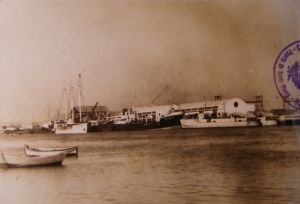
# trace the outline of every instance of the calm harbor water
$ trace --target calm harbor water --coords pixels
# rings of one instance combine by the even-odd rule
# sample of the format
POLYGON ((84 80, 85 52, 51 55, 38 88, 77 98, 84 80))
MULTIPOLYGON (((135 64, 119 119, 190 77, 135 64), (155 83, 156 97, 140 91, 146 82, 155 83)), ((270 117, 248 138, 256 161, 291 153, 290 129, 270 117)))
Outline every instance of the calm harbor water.
POLYGON ((135 132, 111 132, 74 135, 36 134, 12 135, 0 135, 0 152, 15 154, 24 154, 23 145, 27 144, 34 147, 62 147, 79 146, 79 157, 69 157, 65 159, 62 166, 50 167, 16 168, 0 168, 0 193, 1 203, 20 203, 24 204, 41 203, 160 203, 198 203, 229 204, 260 203, 281 204, 300 203, 300 126, 277 126, 273 127, 239 128, 179 130, 154 130, 135 132))

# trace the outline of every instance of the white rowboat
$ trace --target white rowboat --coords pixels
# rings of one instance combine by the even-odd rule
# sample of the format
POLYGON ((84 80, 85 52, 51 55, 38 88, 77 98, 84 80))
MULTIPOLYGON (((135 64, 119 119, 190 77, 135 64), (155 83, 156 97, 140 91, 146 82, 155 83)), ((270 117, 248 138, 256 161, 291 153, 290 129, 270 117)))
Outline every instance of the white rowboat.
POLYGON ((67 153, 65 152, 63 153, 61 153, 49 156, 32 157, 22 156, 15 156, 2 153, 1 152, 1 156, 5 163, 10 167, 29 167, 42 166, 57 165, 61 165, 67 153))
POLYGON ((34 148, 27 146, 29 145, 24 145, 25 153, 26 155, 31 157, 32 156, 48 156, 64 152, 68 153, 67 154, 67 156, 73 156, 71 155, 78 156, 78 148, 77 146, 69 148, 34 148))

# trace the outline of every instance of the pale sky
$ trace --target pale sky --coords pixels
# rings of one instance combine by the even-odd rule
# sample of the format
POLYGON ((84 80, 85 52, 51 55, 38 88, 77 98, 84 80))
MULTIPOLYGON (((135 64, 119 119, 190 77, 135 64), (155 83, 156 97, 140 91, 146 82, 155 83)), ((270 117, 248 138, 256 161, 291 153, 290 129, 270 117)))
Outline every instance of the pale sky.
MULTIPOLYGON (((295 0, 286 1, 282 0, 192 0, 163 1, 137 0, 98 0, 66 1, 24 0, 0 0, 0 7, 0 124, 19 123, 29 123, 33 120, 42 122, 47 120, 47 106, 52 117, 57 114, 64 86, 69 91, 70 85, 77 87, 78 75, 82 75, 82 90, 84 97, 84 105, 93 105, 97 102, 113 110, 119 110, 132 105, 132 89, 143 106, 148 105, 163 89, 168 83, 169 77, 172 85, 172 103, 176 104, 201 101, 205 98, 212 101, 215 95, 221 95, 225 98, 239 97, 243 99, 252 98, 256 95, 263 95, 266 108, 282 108, 282 103, 274 83, 273 74, 273 66, 278 55, 284 47, 300 38, 299 14, 300 2, 295 0)), ((154 105, 168 105, 168 94, 166 91, 154 105)))

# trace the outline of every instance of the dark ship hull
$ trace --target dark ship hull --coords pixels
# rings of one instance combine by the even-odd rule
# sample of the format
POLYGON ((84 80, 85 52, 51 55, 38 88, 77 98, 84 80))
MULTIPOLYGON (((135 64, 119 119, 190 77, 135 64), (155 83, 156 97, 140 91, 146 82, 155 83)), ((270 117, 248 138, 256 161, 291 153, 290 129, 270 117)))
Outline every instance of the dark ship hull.
POLYGON ((112 121, 107 121, 109 122, 105 122, 97 124, 89 124, 88 127, 88 132, 108 132, 112 131, 112 127, 113 123, 112 121))
POLYGON ((115 131, 136 131, 154 129, 167 128, 176 126, 180 126, 180 119, 182 119, 183 115, 181 114, 179 115, 172 115, 162 118, 161 118, 159 122, 152 121, 148 122, 144 121, 136 121, 124 124, 113 124, 112 127, 113 127, 112 130, 115 131))
POLYGON ((123 124, 113 124, 112 126, 112 130, 115 131, 136 131, 143 130, 147 129, 148 126, 152 126, 149 124, 145 123, 142 121, 134 121, 129 123, 123 124))
POLYGON ((300 125, 300 119, 294 120, 288 120, 288 119, 284 121, 279 121, 279 125, 286 125, 291 126, 296 125, 300 125))
POLYGON ((300 114, 298 113, 295 114, 294 112, 294 114, 282 115, 278 118, 279 124, 280 125, 300 125, 300 114))

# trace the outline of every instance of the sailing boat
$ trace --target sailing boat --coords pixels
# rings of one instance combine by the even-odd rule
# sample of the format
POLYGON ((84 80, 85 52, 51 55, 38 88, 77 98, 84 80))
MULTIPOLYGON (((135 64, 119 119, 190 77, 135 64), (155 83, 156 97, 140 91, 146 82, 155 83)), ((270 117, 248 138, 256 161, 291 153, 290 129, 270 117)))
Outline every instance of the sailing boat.
MULTIPOLYGON (((70 117, 67 121, 66 123, 62 123, 61 125, 56 124, 54 130, 55 128, 55 134, 72 134, 83 133, 87 133, 88 128, 88 124, 87 121, 83 122, 82 123, 81 110, 81 103, 82 99, 81 86, 81 75, 79 74, 78 94, 79 115, 79 120, 76 124, 75 120, 74 107, 73 100, 73 96, 72 87, 71 90, 71 96, 70 101, 71 105, 70 106, 71 109, 70 113, 70 117)), ((65 106, 66 108, 66 104, 65 102, 65 106)))

